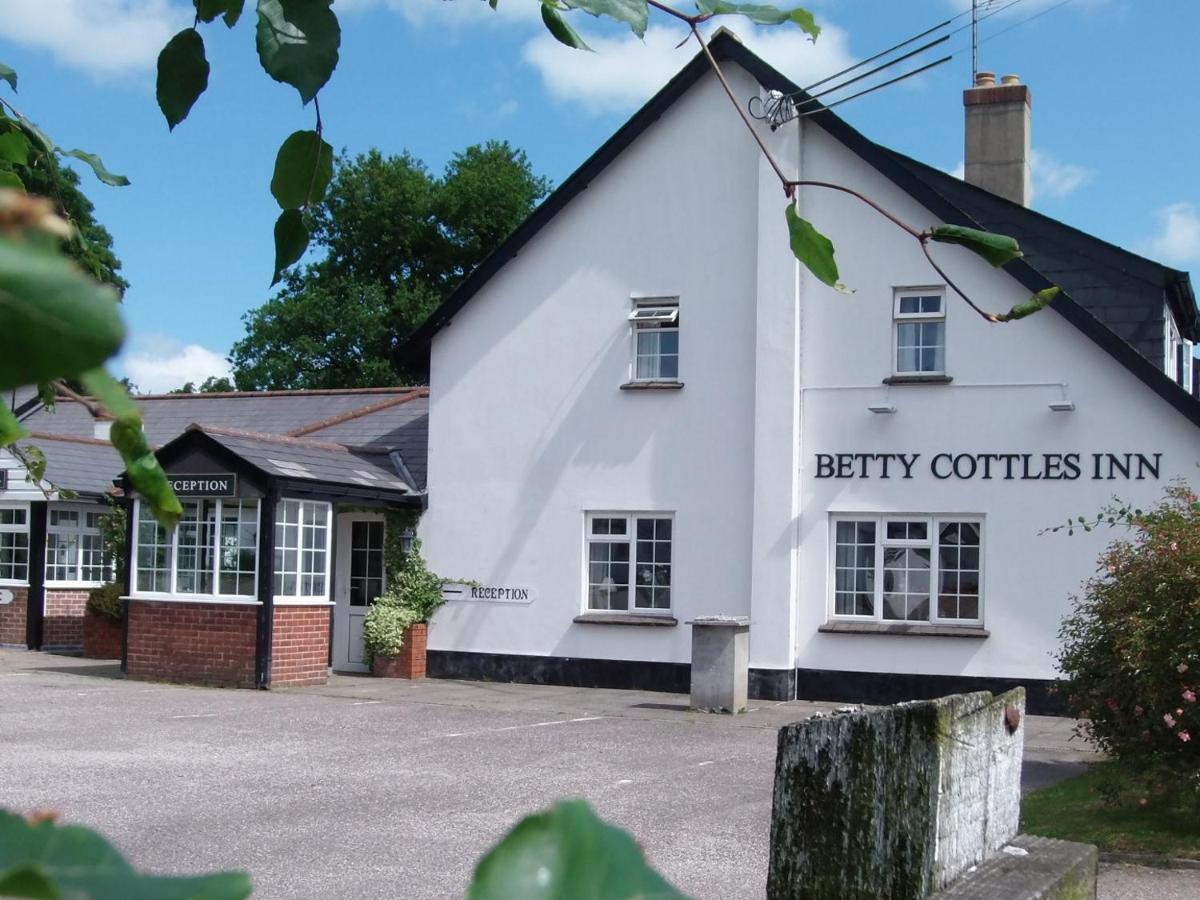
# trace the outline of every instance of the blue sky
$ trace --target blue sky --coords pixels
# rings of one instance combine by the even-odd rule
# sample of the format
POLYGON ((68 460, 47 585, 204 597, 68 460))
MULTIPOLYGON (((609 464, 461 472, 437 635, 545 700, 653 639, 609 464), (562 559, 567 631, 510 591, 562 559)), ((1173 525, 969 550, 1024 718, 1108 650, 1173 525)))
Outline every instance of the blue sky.
MULTIPOLYGON (((244 332, 241 315, 270 297, 271 228, 278 211, 267 189, 275 153, 282 138, 314 121, 292 88, 272 82, 257 66, 251 7, 233 32, 216 23, 202 30, 213 69, 207 93, 172 134, 154 103, 154 62, 163 42, 192 19, 187 0, 0 0, 0 60, 21 74, 15 104, 63 146, 90 149, 134 183, 125 189, 104 187, 84 171, 84 184, 125 265, 130 340, 118 366, 145 390, 160 390, 222 371, 227 350, 244 332)), ((498 13, 481 0, 336 0, 343 31, 341 64, 320 97, 327 140, 355 154, 374 145, 389 154, 408 149, 438 172, 455 151, 489 138, 503 138, 526 150, 536 170, 559 183, 696 51, 672 49, 685 34, 662 16, 654 16, 645 41, 577 13, 571 19, 599 53, 586 54, 555 45, 537 19, 537 0, 501 0, 498 13)), ((1195 36, 1200 33, 1200 4, 1187 0, 1019 0, 981 24, 980 68, 1019 74, 1033 92, 1036 209, 1185 270, 1200 268, 1200 103, 1195 95, 1195 36)), ((810 83, 965 10, 968 0, 818 0, 809 4, 826 30, 814 46, 794 30, 762 30, 728 20, 754 50, 801 83, 810 83)), ((838 112, 869 137, 949 171, 962 163, 962 90, 970 79, 969 30, 950 38, 951 62, 927 75, 840 107, 838 112)))

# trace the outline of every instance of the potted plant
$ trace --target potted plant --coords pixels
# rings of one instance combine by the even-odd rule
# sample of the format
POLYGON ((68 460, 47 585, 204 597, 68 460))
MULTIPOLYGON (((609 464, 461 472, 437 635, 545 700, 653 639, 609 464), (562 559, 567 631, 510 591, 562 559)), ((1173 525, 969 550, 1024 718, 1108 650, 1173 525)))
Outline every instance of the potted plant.
POLYGON ((122 607, 120 599, 122 591, 120 583, 111 582, 91 590, 86 601, 83 628, 83 657, 97 659, 120 659, 122 638, 122 607))
POLYGON ((420 541, 415 539, 384 594, 375 601, 365 618, 363 632, 364 649, 376 677, 424 678, 426 673, 426 647, 428 622, 442 602, 442 578, 429 571, 420 552, 420 541))

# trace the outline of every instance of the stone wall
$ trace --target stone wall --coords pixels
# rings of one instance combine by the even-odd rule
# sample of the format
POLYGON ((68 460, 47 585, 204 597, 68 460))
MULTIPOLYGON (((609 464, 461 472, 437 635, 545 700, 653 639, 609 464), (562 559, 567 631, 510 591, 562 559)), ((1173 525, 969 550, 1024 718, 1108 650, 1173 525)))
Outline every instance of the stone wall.
POLYGON ((12 593, 12 600, 8 603, 0 604, 0 646, 18 646, 23 648, 27 646, 26 621, 28 602, 28 587, 0 587, 0 591, 7 591, 12 593))
POLYGON ((253 605, 213 604, 167 601, 130 600, 128 607, 127 658, 126 675, 131 679, 181 682, 217 686, 254 688, 255 684, 257 617, 258 607, 253 605))
POLYGON ((783 727, 779 735, 771 836, 768 898, 825 897, 908 900, 927 897, 999 848, 1017 832, 1024 693, 1018 689, 996 698, 982 692, 817 718, 783 727))

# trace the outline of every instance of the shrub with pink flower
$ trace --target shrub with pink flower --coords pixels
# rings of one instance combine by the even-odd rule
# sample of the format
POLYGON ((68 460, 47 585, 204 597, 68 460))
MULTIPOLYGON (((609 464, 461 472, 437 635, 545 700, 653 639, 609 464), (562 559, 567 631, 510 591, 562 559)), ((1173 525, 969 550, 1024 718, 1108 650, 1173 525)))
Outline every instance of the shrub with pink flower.
POLYGON ((1071 614, 1062 623, 1057 661, 1064 678, 1063 690, 1072 709, 1087 709, 1090 715, 1082 727, 1104 751, 1148 780, 1168 784, 1173 792, 1191 798, 1200 810, 1200 740, 1192 741, 1192 732, 1200 732, 1200 714, 1194 670, 1200 663, 1200 503, 1188 488, 1178 483, 1167 489, 1165 498, 1151 509, 1112 508, 1100 515, 1100 521, 1128 528, 1130 534, 1115 541, 1100 557, 1096 575, 1085 584, 1071 614))

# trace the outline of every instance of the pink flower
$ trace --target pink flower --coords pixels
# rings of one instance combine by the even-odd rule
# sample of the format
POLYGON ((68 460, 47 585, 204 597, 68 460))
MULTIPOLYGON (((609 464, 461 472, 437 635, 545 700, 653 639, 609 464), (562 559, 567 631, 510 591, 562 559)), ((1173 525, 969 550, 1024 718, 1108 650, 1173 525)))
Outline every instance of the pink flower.
POLYGON ((1144 714, 1144 708, 1139 705, 1135 705, 1134 711, 1136 715, 1140 716, 1144 714))
POLYGON ((1185 663, 1181 663, 1176 667, 1178 673, 1182 674, 1188 671, 1189 666, 1185 663))
POLYGON ((1175 542, 1171 542, 1170 547, 1171 551, 1177 551, 1178 549, 1178 544, 1175 542))
POLYGON ((1182 696, 1185 701, 1191 703, 1196 703, 1196 695, 1191 689, 1186 689, 1182 692, 1182 696))
POLYGON ((1163 715, 1163 719, 1169 728, 1174 728, 1176 724, 1175 718, 1169 713, 1163 715))
POLYGON ((1189 742, 1191 739, 1190 733, 1186 730, 1181 730, 1178 734, 1179 739, 1184 742, 1189 742))
POLYGON ((1114 698, 1107 698, 1106 704, 1110 711, 1114 712, 1118 712, 1119 706, 1118 701, 1114 698))
POLYGON ((1141 798, 1139 801, 1139 806, 1144 807, 1148 805, 1148 800, 1145 798, 1141 798))

